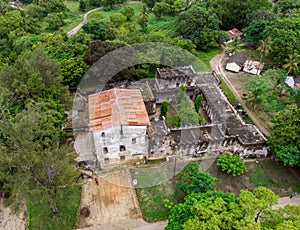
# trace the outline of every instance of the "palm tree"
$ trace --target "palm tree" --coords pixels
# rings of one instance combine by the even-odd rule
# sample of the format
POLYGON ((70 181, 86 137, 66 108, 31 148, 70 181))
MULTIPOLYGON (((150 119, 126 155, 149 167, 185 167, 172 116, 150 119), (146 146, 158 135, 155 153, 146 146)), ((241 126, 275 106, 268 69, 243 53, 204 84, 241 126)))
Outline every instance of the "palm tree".
POLYGON ((298 64, 299 64, 300 59, 300 55, 296 53, 294 53, 287 56, 289 57, 285 59, 285 63, 282 67, 288 71, 288 74, 292 73, 295 74, 298 72, 299 68, 298 64))
MULTIPOLYGON (((261 54, 259 62, 259 66, 262 60, 263 56, 268 56, 269 54, 272 50, 272 45, 269 39, 264 40, 266 41, 260 40, 260 45, 257 49, 260 53, 261 54)), ((259 68, 257 68, 257 73, 258 75, 259 68)))
POLYGON ((261 63, 261 59, 262 61, 263 56, 268 56, 268 55, 272 50, 272 45, 270 41, 270 40, 267 39, 266 41, 260 40, 260 45, 257 49, 260 53, 261 54, 260 61, 261 63))

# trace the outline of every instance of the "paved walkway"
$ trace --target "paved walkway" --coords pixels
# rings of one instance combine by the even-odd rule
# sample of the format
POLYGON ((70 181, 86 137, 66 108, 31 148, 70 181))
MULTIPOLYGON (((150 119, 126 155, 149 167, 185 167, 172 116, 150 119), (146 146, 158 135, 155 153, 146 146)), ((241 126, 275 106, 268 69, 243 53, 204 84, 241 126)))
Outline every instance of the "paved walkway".
POLYGON ((217 55, 211 59, 210 64, 211 68, 220 76, 221 76, 224 81, 229 88, 237 99, 238 99, 242 106, 246 109, 248 114, 251 118, 260 131, 266 136, 267 136, 270 134, 268 130, 266 128, 264 123, 247 107, 246 103, 247 102, 243 100, 238 92, 228 78, 227 79, 226 73, 223 69, 222 62, 223 61, 225 57, 225 53, 223 51, 222 53, 217 55))
POLYGON ((83 19, 83 21, 81 22, 75 27, 68 32, 67 31, 67 36, 69 36, 69 37, 74 35, 80 30, 82 26, 88 22, 88 15, 93 12, 99 10, 100 10, 104 7, 99 7, 97 8, 96 8, 92 10, 91 10, 84 14, 83 19))
POLYGON ((292 198, 288 197, 283 197, 279 198, 278 203, 278 204, 273 206, 273 207, 271 208, 276 209, 280 207, 283 207, 288 204, 293 205, 300 205, 300 195, 298 195, 292 198))

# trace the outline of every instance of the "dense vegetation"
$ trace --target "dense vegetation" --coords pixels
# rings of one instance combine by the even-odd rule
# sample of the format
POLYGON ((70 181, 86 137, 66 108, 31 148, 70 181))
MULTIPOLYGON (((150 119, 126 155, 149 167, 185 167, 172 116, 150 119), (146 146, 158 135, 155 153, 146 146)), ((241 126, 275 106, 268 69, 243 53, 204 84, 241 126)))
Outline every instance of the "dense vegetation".
MULTIPOLYGON (((287 206, 276 211, 269 208, 278 202, 278 196, 274 194, 271 190, 261 186, 254 189, 253 192, 243 189, 237 197, 230 193, 215 190, 214 185, 215 178, 206 173, 199 171, 199 165, 194 162, 190 162, 177 177, 177 184, 180 194, 184 198, 184 202, 173 206, 170 212, 166 229, 254 229, 282 229, 282 226, 290 226, 291 229, 299 224, 299 213, 295 214, 299 211, 299 206, 295 207, 287 206), (278 218, 273 218, 275 216, 278 218)), ((168 208, 173 203, 166 202, 168 208)))
MULTIPOLYGON (((160 42, 180 47, 199 57, 207 64, 210 57, 220 50, 220 46, 229 37, 221 31, 237 27, 246 34, 244 41, 251 47, 257 48, 261 58, 268 56, 275 68, 266 72, 264 76, 255 78, 246 88, 249 92, 247 97, 248 103, 253 108, 269 114, 273 122, 272 133, 269 139, 270 148, 285 165, 300 166, 299 119, 300 89, 289 89, 284 82, 286 75, 299 75, 300 25, 300 0, 279 0, 273 5, 266 0, 211 0, 203 1, 165 0, 161 1, 147 0, 124 6, 121 0, 91 0, 67 1, 57 0, 23 1, 24 5, 13 6, 6 1, 0 0, 0 110, 1 114, 0 127, 0 181, 4 188, 7 204, 12 204, 16 207, 28 205, 33 214, 37 213, 35 205, 44 204, 51 212, 46 215, 49 221, 55 219, 50 216, 56 216, 67 210, 62 204, 64 200, 61 194, 67 193, 75 199, 71 207, 75 207, 78 196, 77 176, 78 172, 75 166, 73 151, 62 128, 67 122, 65 111, 69 110, 71 105, 68 88, 77 86, 88 69, 100 58, 114 50, 127 45, 146 42, 160 42), (88 21, 76 35, 68 37, 66 32, 82 20, 82 13, 99 6, 103 6, 102 10, 91 14, 88 21)), ((220 227, 225 223, 236 228, 247 226, 254 229, 260 226, 282 229, 299 225, 296 214, 297 208, 288 207, 277 211, 266 210, 270 205, 276 202, 276 197, 268 190, 260 188, 252 192, 242 191, 238 199, 229 194, 214 191, 212 184, 215 179, 206 174, 198 172, 197 165, 187 169, 188 173, 179 175, 178 192, 186 201, 172 209, 168 229, 175 225, 180 229, 201 229, 204 223, 208 226, 216 219, 220 227), (256 222, 251 221, 250 215, 257 215, 256 222), (205 219, 204 211, 210 215, 205 219), (258 192, 267 196, 261 198, 258 192), (290 216, 289 220, 284 219, 285 215, 290 216), (209 205, 213 200, 215 205, 209 205)), ((173 124, 197 124, 203 122, 198 114, 202 99, 198 97, 194 109, 190 101, 184 98, 184 89, 178 93, 179 100, 176 108, 181 116, 175 118, 173 124)), ((118 73, 110 82, 126 80, 130 81, 153 76, 160 63, 150 63, 130 67, 118 73)), ((74 217, 67 227, 67 221, 48 223, 51 229, 74 228, 74 217)), ((168 117, 170 110, 165 102, 161 116, 168 117)), ((231 47, 234 52, 240 48, 238 42, 231 47)), ((43 224, 37 225, 32 223, 32 228, 40 229, 43 224)), ((32 221, 38 218, 30 216, 32 221)))

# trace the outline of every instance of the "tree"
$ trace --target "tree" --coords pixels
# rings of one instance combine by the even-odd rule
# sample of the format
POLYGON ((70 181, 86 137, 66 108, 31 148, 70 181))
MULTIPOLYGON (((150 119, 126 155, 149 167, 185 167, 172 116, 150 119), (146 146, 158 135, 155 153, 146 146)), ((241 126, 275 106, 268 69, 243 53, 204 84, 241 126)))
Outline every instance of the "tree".
POLYGON ((216 179, 216 178, 211 177, 208 173, 199 171, 199 164, 198 164, 194 162, 190 162, 190 163, 186 165, 184 169, 180 172, 178 174, 176 179, 177 181, 176 185, 178 189, 177 192, 180 196, 185 197, 190 194, 193 193, 204 193, 210 190, 214 190, 214 183, 216 179))
POLYGON ((145 3, 145 8, 146 6, 150 9, 152 9, 153 8, 156 1, 154 0, 143 0, 143 3, 145 3))
POLYGON ((178 119, 181 126, 190 125, 196 125, 203 122, 203 120, 195 110, 192 106, 192 104, 190 100, 186 95, 186 87, 185 85, 181 85, 178 92, 178 98, 176 107, 178 112, 178 119))
POLYGON ((260 8, 256 10, 251 12, 246 15, 247 24, 248 26, 258 21, 274 21, 278 19, 278 16, 274 13, 273 9, 261 8, 260 8))
POLYGON ((83 61, 83 57, 77 56, 79 57, 74 57, 63 59, 60 64, 61 68, 61 73, 63 77, 63 79, 62 84, 71 87, 77 87, 79 84, 82 78, 88 69, 88 65, 83 61))
POLYGON ((277 209, 273 210, 267 210, 261 215, 260 220, 261 224, 264 229, 274 229, 278 230, 291 229, 296 230, 300 223, 299 219, 300 211, 300 206, 295 206, 287 205, 282 208, 277 209))
POLYGON ((185 229, 183 230, 210 229, 259 229, 259 223, 255 223, 253 220, 253 215, 243 212, 240 204, 238 203, 233 194, 219 191, 209 191, 205 193, 193 193, 187 196, 184 203, 181 203, 173 207, 168 218, 168 224, 165 230, 179 229, 177 230, 185 229))
POLYGON ((109 27, 106 23, 102 21, 90 20, 89 22, 82 26, 82 28, 86 33, 90 34, 92 38, 96 40, 100 40, 104 41, 108 39, 109 27))
POLYGON ((226 153, 226 154, 221 155, 218 157, 217 166, 219 166, 222 170, 223 171, 228 172, 226 173, 231 174, 234 176, 238 176, 246 172, 246 169, 244 161, 239 156, 235 155, 231 155, 230 153, 226 153))
POLYGON ((129 6, 125 6, 121 8, 120 13, 124 15, 127 19, 128 22, 132 17, 133 17, 135 12, 133 7, 129 6))
POLYGON ((242 33, 243 32, 245 36, 243 39, 243 41, 248 42, 252 42, 256 44, 263 40, 264 38, 263 33, 266 27, 271 24, 271 22, 266 20, 257 20, 242 29, 242 33))
POLYGON ((262 8, 264 8, 267 10, 272 8, 272 4, 267 0, 245 0, 241 1, 231 0, 207 0, 207 6, 205 7, 210 7, 214 8, 216 13, 218 17, 221 21, 222 25, 221 24, 222 29, 228 30, 234 28, 234 27, 241 28, 245 27, 247 24, 247 15, 250 13, 262 8))
POLYGON ((299 73, 299 68, 298 64, 300 63, 300 55, 297 53, 293 53, 288 55, 288 58, 284 59, 285 63, 282 67, 288 71, 288 74, 291 74, 289 73, 296 75, 299 73))
POLYGON ((45 9, 45 13, 56 13, 68 11, 68 9, 65 4, 64 1, 60 0, 39 0, 37 3, 37 5, 44 8, 45 9))
POLYGON ((271 92, 276 92, 281 97, 284 89, 287 89, 287 86, 285 82, 287 75, 288 75, 286 71, 281 69, 270 69, 265 72, 264 77, 269 78, 271 81, 271 83, 273 86, 271 90, 273 91, 271 92))
POLYGON ((285 110, 276 114, 272 124, 274 124, 271 128, 271 134, 269 137, 268 142, 271 149, 280 160, 282 160, 285 165, 290 165, 294 166, 296 165, 300 165, 299 156, 300 141, 298 137, 300 134, 300 129, 299 125, 300 117, 300 109, 297 105, 293 104, 288 106, 285 110))
POLYGON ((65 25, 65 22, 63 20, 63 13, 49 13, 47 16, 46 20, 48 24, 47 28, 50 30, 57 30, 61 27, 65 25))
POLYGON ((300 50, 300 15, 293 15, 287 18, 282 18, 273 22, 264 29, 263 35, 266 40, 267 37, 272 46, 272 50, 270 53, 273 57, 275 62, 277 62, 280 67, 284 64, 284 60, 288 58, 289 55, 294 53, 296 50, 300 50))
POLYGON ((262 40, 261 39, 259 47, 257 49, 260 53, 261 54, 260 59, 260 63, 263 57, 264 56, 268 56, 269 53, 272 49, 272 45, 269 40, 264 41, 262 40))
POLYGON ((20 11, 16 10, 11 10, 13 11, 6 12, 5 15, 0 15, 0 39, 7 38, 9 34, 15 34, 19 36, 25 35, 26 32, 35 32, 34 24, 33 24, 31 20, 27 20, 27 18, 23 16, 22 15, 20 11))
POLYGON ((161 1, 163 2, 157 2, 155 3, 153 8, 153 12, 157 18, 161 18, 162 14, 164 13, 168 13, 170 11, 170 7, 169 4, 165 3, 167 2, 161 1))
MULTIPOLYGON (((98 40, 93 42, 92 42, 89 47, 90 49, 85 53, 84 58, 85 63, 89 65, 93 65, 96 62, 102 57, 116 49, 120 48, 125 45, 117 44, 112 44, 107 42, 103 42, 98 40)), ((137 80, 140 78, 139 77, 133 67, 129 67, 129 68, 123 70, 118 73, 110 79, 108 83, 112 83, 122 81, 128 80, 129 81, 137 80)), ((118 68, 118 60, 114 60, 114 62, 109 64, 112 65, 116 65, 116 68, 118 68)), ((120 62, 124 61, 124 57, 117 57, 120 58, 120 62)))
POLYGON ((300 1, 298 0, 279 0, 277 4, 280 12, 283 16, 288 16, 294 13, 299 13, 300 11, 300 1))
POLYGON ((87 4, 86 0, 79 0, 79 10, 83 12, 86 10, 87 4))
POLYGON ((241 190, 238 199, 237 199, 243 211, 250 214, 250 215, 255 216, 255 222, 258 222, 259 218, 266 210, 270 209, 272 205, 274 205, 278 203, 278 196, 274 194, 274 192, 273 191, 262 186, 258 186, 260 187, 255 188, 252 194, 249 190, 241 190))
POLYGON ((210 8, 206 9, 202 7, 198 7, 194 6, 188 10, 180 13, 177 20, 176 19, 175 26, 176 34, 184 38, 189 39, 196 45, 198 49, 207 49, 211 47, 214 47, 219 40, 221 33, 219 29, 219 24, 221 23, 214 11, 214 9, 210 8))
POLYGON ((57 61, 47 59, 46 53, 39 47, 32 51, 28 51, 19 56, 14 65, 5 65, 0 72, 0 85, 14 93, 18 99, 16 103, 16 107, 24 108, 27 100, 32 99, 36 101, 41 99, 45 100, 50 99, 55 101, 58 103, 68 105, 69 99, 68 90, 60 84, 63 80, 62 76, 60 72, 60 67, 57 61))
POLYGON ((229 54, 234 54, 240 52, 243 46, 243 45, 239 39, 235 38, 234 41, 226 45, 225 50, 226 53, 229 54))
POLYGON ((202 106, 203 99, 203 95, 201 94, 197 95, 197 96, 195 100, 195 109, 198 114, 199 112, 199 110, 202 106))
POLYGON ((117 27, 118 27, 125 23, 126 22, 126 18, 123 14, 119 13, 117 13, 115 14, 110 16, 110 20, 113 25, 117 27))
POLYGON ((60 140, 62 134, 61 127, 64 119, 61 114, 52 109, 52 105, 47 102, 34 102, 32 101, 27 104, 25 109, 19 113, 14 117, 10 117, 8 113, 3 113, 0 122, 0 180, 4 182, 4 188, 9 192, 9 203, 13 203, 15 207, 19 207, 33 200, 42 200, 47 199, 50 207, 53 213, 59 212, 56 203, 58 198, 57 195, 58 190, 62 189, 75 183, 76 179, 79 175, 75 167, 74 156, 70 154, 71 150, 67 145, 62 144, 60 140))
POLYGON ((149 15, 146 8, 145 3, 144 5, 143 3, 142 8, 140 15, 139 23, 141 26, 144 32, 146 32, 146 29, 149 15))
POLYGON ((258 106, 262 106, 263 104, 267 102, 268 97, 270 90, 270 80, 271 79, 260 76, 257 76, 247 84, 245 86, 246 91, 247 89, 248 94, 247 98, 247 102, 253 104, 254 107, 258 106))
POLYGON ((165 119, 168 111, 168 101, 167 100, 163 100, 160 111, 161 111, 160 116, 161 117, 165 117, 165 119))

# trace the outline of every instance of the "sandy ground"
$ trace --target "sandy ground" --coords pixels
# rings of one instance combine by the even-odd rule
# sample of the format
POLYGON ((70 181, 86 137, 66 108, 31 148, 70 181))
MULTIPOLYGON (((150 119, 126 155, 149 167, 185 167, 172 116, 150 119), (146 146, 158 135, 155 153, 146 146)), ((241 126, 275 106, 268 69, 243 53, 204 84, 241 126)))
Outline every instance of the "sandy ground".
POLYGON ((114 223, 95 226, 79 229, 77 230, 163 230, 167 225, 167 221, 161 221, 153 223, 148 223, 140 219, 132 220, 134 219, 131 220, 121 221, 114 223))
POLYGON ((99 181, 99 185, 96 185, 95 181, 90 181, 83 185, 80 209, 87 207, 90 211, 90 215, 87 217, 80 215, 78 227, 80 228, 85 227, 108 224, 116 223, 120 221, 129 220, 133 220, 137 219, 141 217, 140 211, 135 193, 135 192, 132 188, 131 181, 131 177, 128 169, 126 170, 107 173, 103 175, 98 176, 99 181))
POLYGON ((7 208, 3 207, 1 200, 0 201, 0 230, 25 230, 25 222, 23 218, 23 213, 18 214, 20 215, 15 215, 11 213, 10 209, 8 206, 7 208))

